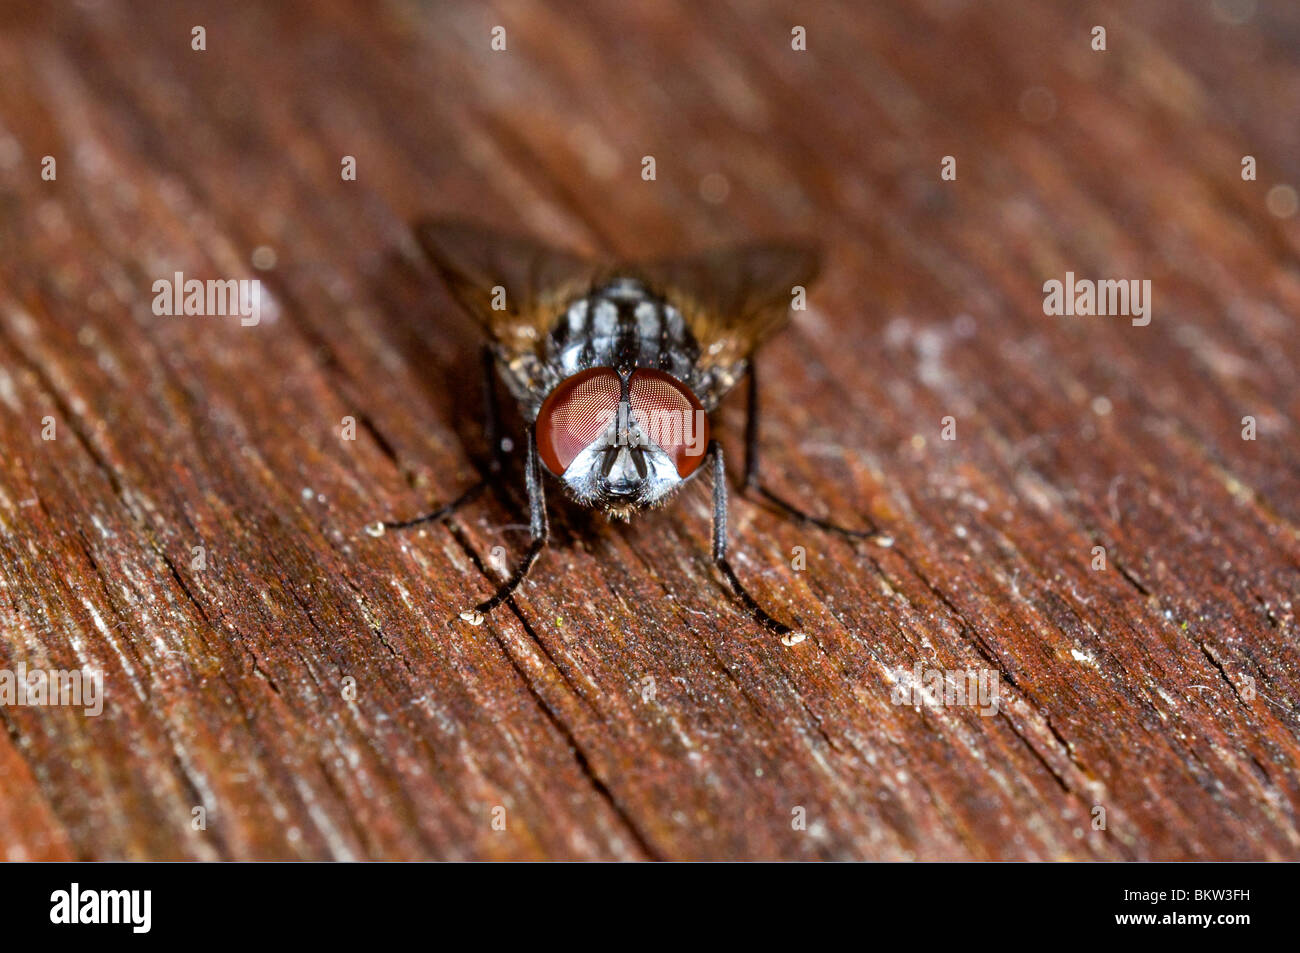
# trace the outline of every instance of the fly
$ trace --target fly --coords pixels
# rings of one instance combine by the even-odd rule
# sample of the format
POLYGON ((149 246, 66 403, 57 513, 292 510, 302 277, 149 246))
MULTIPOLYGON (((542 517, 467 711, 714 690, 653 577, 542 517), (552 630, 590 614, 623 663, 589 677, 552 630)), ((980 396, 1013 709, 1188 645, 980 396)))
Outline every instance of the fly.
POLYGON ((758 409, 754 352, 787 323, 791 297, 815 278, 820 263, 816 249, 801 244, 752 244, 699 255, 640 264, 598 262, 462 222, 428 221, 415 226, 419 242, 459 303, 480 323, 488 338, 483 357, 488 439, 494 451, 487 475, 458 498, 423 517, 382 524, 395 529, 446 518, 482 492, 502 471, 499 415, 492 372, 498 373, 528 424, 525 469, 531 541, 521 560, 491 597, 459 615, 476 626, 524 581, 548 541, 545 477, 557 479, 571 499, 621 520, 663 504, 710 465, 713 492, 712 559, 736 596, 763 627, 785 637, 792 629, 767 613, 744 587, 727 559, 727 484, 723 450, 710 432, 709 415, 742 377, 748 380, 748 415, 742 492, 752 489, 789 516, 850 537, 867 538, 875 532, 846 529, 805 513, 762 486, 757 477, 758 409))

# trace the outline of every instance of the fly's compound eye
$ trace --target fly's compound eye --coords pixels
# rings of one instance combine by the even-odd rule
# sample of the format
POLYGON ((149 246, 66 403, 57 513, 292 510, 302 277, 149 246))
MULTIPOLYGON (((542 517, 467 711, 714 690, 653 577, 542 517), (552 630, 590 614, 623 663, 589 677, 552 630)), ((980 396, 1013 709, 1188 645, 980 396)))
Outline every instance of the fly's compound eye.
POLYGON ((665 451, 673 461, 680 477, 685 478, 695 471, 703 462, 709 439, 708 417, 696 395, 680 381, 664 372, 642 368, 635 371, 630 380, 630 399, 632 410, 645 436, 665 451))
POLYGON ((607 368, 598 368, 585 371, 565 379, 547 396, 540 409, 536 424, 538 453, 544 465, 556 476, 561 476, 579 453, 599 438, 617 415, 621 392, 621 381, 615 372, 607 368))

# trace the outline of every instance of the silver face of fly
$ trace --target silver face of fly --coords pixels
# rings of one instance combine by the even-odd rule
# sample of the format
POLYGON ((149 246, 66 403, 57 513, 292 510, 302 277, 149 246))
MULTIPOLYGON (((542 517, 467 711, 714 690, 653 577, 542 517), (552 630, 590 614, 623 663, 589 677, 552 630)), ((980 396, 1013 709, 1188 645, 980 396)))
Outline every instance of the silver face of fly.
MULTIPOLYGON (((683 480, 666 451, 648 440, 640 444, 633 428, 639 429, 635 421, 628 429, 620 428, 616 419, 600 439, 583 449, 563 472, 561 478, 571 497, 580 503, 599 508, 618 518, 628 519, 638 509, 652 507, 665 501, 681 486, 683 480)), ((620 406, 620 415, 626 412, 627 403, 620 406)))
MULTIPOLYGON (((757 391, 752 358, 756 349, 786 323, 792 298, 801 297, 818 270, 817 251, 801 244, 755 244, 689 257, 634 264, 594 261, 458 221, 430 221, 416 226, 417 238, 453 294, 488 334, 488 360, 515 399, 528 427, 525 473, 529 500, 531 541, 526 555, 494 596, 460 615, 475 625, 513 593, 537 559, 549 535, 543 473, 550 472, 574 501, 620 518, 663 504, 709 460, 713 486, 713 560, 733 591, 763 626, 784 636, 792 630, 766 613, 744 587, 726 559, 727 484, 722 449, 710 435, 708 414, 738 381, 748 374, 750 399, 744 489, 756 488, 767 502, 795 517, 858 538, 870 532, 846 530, 802 512, 757 483, 757 391)), ((452 503, 418 519, 385 524, 394 528, 446 517, 479 493, 502 468, 493 388, 487 380, 489 441, 494 451, 491 474, 452 503)))

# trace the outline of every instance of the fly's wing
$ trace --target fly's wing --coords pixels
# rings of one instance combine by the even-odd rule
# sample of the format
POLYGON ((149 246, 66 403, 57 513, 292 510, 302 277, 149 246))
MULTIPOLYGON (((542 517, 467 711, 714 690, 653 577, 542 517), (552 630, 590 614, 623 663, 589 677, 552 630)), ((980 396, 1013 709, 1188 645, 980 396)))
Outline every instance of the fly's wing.
POLYGON ((578 256, 549 248, 524 238, 507 235, 469 223, 453 220, 426 220, 414 226, 417 239, 459 303, 483 326, 507 365, 535 352, 568 303, 588 290, 600 266, 578 256))
POLYGON ((680 311, 700 347, 698 366, 702 382, 713 389, 713 394, 699 396, 712 404, 742 375, 753 352, 787 323, 796 286, 806 289, 816 277, 820 266, 820 251, 812 244, 773 242, 732 247, 685 258, 664 260, 631 269, 680 311))

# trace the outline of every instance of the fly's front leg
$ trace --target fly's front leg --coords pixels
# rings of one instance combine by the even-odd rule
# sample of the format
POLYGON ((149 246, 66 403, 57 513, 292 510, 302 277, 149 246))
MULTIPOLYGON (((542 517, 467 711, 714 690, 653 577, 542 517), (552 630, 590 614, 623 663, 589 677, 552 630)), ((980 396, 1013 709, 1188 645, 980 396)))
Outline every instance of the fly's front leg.
POLYGON ((875 527, 865 530, 851 529, 813 515, 795 506, 770 490, 759 481, 758 472, 758 386, 754 361, 750 360, 747 376, 748 406, 745 432, 746 452, 742 492, 753 489, 782 512, 799 521, 854 539, 868 539, 879 542, 885 540, 875 527))
POLYGON ((400 521, 382 521, 371 525, 366 529, 373 535, 381 535, 385 529, 402 529, 448 518, 465 505, 478 498, 499 476, 503 468, 502 432, 499 407, 494 379, 494 359, 490 348, 485 346, 482 350, 482 381, 485 416, 484 431, 491 453, 488 465, 488 475, 478 480, 452 501, 424 515, 400 521))
POLYGON ((726 578, 735 594, 750 611, 756 620, 767 629, 783 637, 791 633, 791 628, 775 619, 763 610, 741 582, 727 560, 727 504, 728 500, 723 452, 716 440, 710 442, 709 451, 713 457, 713 495, 712 558, 714 563, 726 578))
POLYGON ((509 598, 527 576, 547 543, 549 536, 549 524, 547 516, 541 470, 534 433, 530 427, 527 438, 526 479, 530 516, 530 544, 523 557, 511 574, 508 580, 500 586, 494 595, 473 608, 460 613, 460 618, 473 625, 481 624, 485 615, 509 598))

